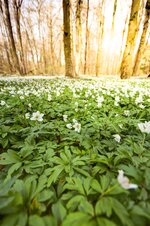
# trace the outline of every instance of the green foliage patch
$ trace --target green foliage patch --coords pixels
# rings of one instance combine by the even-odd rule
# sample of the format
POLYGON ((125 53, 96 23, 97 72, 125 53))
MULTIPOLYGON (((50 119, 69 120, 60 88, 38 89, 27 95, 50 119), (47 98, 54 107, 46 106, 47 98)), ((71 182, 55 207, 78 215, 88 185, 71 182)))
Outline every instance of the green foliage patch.
POLYGON ((1 96, 0 139, 1 146, 0 153, 0 226, 7 226, 112 226, 149 226, 150 218, 150 123, 150 84, 146 80, 128 81, 104 80, 97 81, 91 80, 80 80, 58 79, 50 80, 38 79, 18 79, 14 80, 0 80, 1 96))

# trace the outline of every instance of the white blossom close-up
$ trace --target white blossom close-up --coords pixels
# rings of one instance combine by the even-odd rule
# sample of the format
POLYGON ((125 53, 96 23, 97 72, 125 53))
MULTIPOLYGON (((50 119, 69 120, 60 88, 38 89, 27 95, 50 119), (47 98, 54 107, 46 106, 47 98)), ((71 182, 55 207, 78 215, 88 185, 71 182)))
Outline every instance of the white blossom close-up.
POLYGON ((0 105, 2 106, 6 105, 6 102, 2 100, 1 99, 0 105))
POLYGON ((130 116, 130 111, 128 110, 124 110, 124 115, 126 116, 130 116))
POLYGON ((37 112, 33 112, 32 117, 31 116, 30 120, 35 121, 43 121, 43 118, 44 114, 39 112, 38 110, 37 112))
POLYGON ((66 123, 67 122, 68 116, 69 115, 63 115, 63 119, 66 123))
POLYGON ((118 170, 118 174, 117 179, 119 184, 125 189, 136 189, 139 187, 137 186, 139 185, 135 184, 130 183, 128 177, 124 176, 124 171, 122 170, 118 170))
POLYGON ((141 132, 144 133, 148 133, 149 135, 150 131, 150 120, 149 122, 145 121, 144 123, 138 123, 138 126, 141 132))
POLYGON ((51 101, 52 99, 52 98, 51 94, 48 94, 48 101, 51 101))
POLYGON ((26 119, 29 119, 30 117, 30 113, 26 113, 25 116, 26 119))
POLYGON ((77 122, 73 125, 74 130, 79 133, 81 129, 81 124, 77 122))
POLYGON ((67 125, 66 123, 66 127, 69 129, 72 129, 72 125, 73 124, 69 123, 67 125))
POLYGON ((72 120, 73 123, 77 123, 78 121, 75 119, 72 120))
POLYGON ((118 134, 114 134, 113 136, 116 142, 120 143, 121 139, 121 136, 118 134))

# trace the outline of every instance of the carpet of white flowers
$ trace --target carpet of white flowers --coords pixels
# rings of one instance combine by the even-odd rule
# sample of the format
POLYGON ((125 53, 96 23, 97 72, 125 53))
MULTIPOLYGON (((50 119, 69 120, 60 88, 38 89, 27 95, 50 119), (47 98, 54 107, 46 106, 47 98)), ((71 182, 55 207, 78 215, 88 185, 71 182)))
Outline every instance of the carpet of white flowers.
POLYGON ((150 226, 150 81, 147 79, 124 81, 108 79, 91 80, 75 79, 0 79, 0 141, 1 145, 0 152, 0 226, 7 226, 130 226, 150 226))

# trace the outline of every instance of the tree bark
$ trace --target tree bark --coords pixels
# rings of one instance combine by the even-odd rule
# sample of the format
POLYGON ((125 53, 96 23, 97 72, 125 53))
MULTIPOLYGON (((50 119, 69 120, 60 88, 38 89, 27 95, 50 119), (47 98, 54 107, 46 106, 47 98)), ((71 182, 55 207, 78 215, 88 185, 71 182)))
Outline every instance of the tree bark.
POLYGON ((22 73, 22 72, 19 61, 16 49, 15 42, 13 34, 12 26, 10 16, 9 5, 8 0, 4 0, 4 4, 5 14, 6 21, 8 32, 9 37, 10 39, 12 50, 14 65, 17 70, 21 75, 22 73))
POLYGON ((121 75, 121 79, 126 79, 131 77, 132 76, 135 62, 135 58, 134 55, 136 36, 138 31, 139 25, 138 21, 139 17, 139 11, 141 6, 141 2, 143 2, 146 0, 133 0, 131 8, 130 21, 129 20, 128 33, 127 37, 126 46, 124 52, 121 66, 120 71, 121 75))
POLYGON ((101 55, 102 49, 102 42, 104 34, 104 17, 102 13, 103 8, 104 0, 101 2, 100 3, 100 11, 99 9, 100 13, 100 17, 98 31, 98 42, 97 40, 98 44, 98 47, 96 59, 96 75, 97 77, 100 73, 101 61, 102 53, 101 55))
POLYGON ((137 53, 135 67, 134 65, 133 75, 137 75, 140 64, 141 59, 145 49, 147 42, 147 36, 149 32, 150 34, 149 28, 150 24, 149 26, 150 16, 150 9, 145 9, 145 18, 144 23, 143 30, 140 42, 139 48, 137 53))
POLYGON ((84 74, 86 74, 87 68, 87 53, 88 47, 87 49, 88 43, 88 38, 89 34, 88 23, 89 17, 88 19, 89 15, 89 0, 87 0, 87 4, 86 19, 86 31, 85 44, 85 48, 84 63, 84 74))
POLYGON ((76 59, 75 57, 76 61, 76 75, 79 76, 80 72, 81 59, 82 47, 82 31, 81 16, 81 9, 83 2, 82 0, 77 0, 76 5, 76 59))
POLYGON ((63 35, 64 43, 64 47, 65 63, 65 76, 70 77, 74 77, 75 74, 73 66, 72 55, 71 37, 71 34, 70 29, 71 31, 70 24, 70 0, 63 0, 63 22, 64 30, 63 35))
POLYGON ((23 0, 13 0, 14 16, 16 25, 16 29, 19 42, 20 50, 20 63, 21 69, 23 74, 26 74, 26 70, 25 61, 24 54, 23 45, 21 32, 20 23, 21 8, 23 0))

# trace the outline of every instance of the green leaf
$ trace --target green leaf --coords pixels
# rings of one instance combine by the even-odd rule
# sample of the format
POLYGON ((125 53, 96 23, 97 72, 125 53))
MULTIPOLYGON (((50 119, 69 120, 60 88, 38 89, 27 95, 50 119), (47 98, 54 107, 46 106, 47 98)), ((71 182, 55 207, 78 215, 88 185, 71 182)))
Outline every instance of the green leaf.
POLYGON ((8 152, 6 153, 2 153, 0 156, 0 164, 5 165, 7 165, 20 162, 20 158, 18 154, 17 152, 16 154, 16 152, 12 150, 8 150, 8 152))
POLYGON ((113 206, 112 202, 112 198, 110 197, 103 197, 99 200, 98 200, 97 204, 96 202, 95 211, 96 215, 101 215, 106 214, 107 217, 110 217, 112 214, 112 207, 113 209, 112 204, 113 206))
POLYGON ((43 202, 49 200, 53 197, 54 193, 55 192, 53 192, 48 189, 44 189, 37 197, 37 198, 39 202, 43 202))
POLYGON ((74 210, 78 207, 81 202, 82 204, 82 201, 86 198, 82 195, 76 195, 71 198, 70 199, 67 204, 67 208, 71 210, 72 212, 74 210))
POLYGON ((55 218, 52 216, 45 216, 44 215, 43 220, 45 224, 45 226, 57 226, 57 222, 55 218))
POLYGON ((52 169, 54 170, 48 179, 47 183, 47 187, 50 187, 52 183, 55 183, 61 173, 64 169, 64 167, 60 165, 61 166, 56 166, 52 169))
POLYGON ((10 180, 6 181, 1 184, 0 185, 0 196, 6 195, 10 189, 11 187, 14 183, 16 179, 16 177, 11 178, 10 180))
POLYGON ((0 210, 7 207, 7 206, 11 204, 15 197, 13 196, 9 196, 11 197, 8 196, 6 197, 1 197, 0 200, 0 210))
POLYGON ((91 187, 90 189, 92 178, 93 177, 89 177, 85 179, 84 178, 83 186, 84 184, 84 188, 85 190, 87 195, 89 195, 91 192, 91 187))
POLYGON ((135 205, 137 206, 134 206, 131 212, 133 215, 137 215, 140 216, 145 217, 150 220, 150 216, 147 212, 146 214, 146 210, 141 208, 142 207, 135 205))
POLYGON ((5 179, 9 180, 14 172, 16 171, 21 167, 22 163, 21 162, 17 162, 19 163, 16 163, 10 167, 7 174, 7 178, 5 179))
POLYGON ((21 213, 11 214, 9 215, 4 217, 4 219, 2 221, 1 226, 26 226, 27 222, 27 213, 25 212, 19 212, 21 213))
POLYGON ((112 203, 112 207, 115 213, 119 218, 122 223, 125 224, 126 222, 126 225, 128 221, 129 223, 128 218, 129 220, 129 215, 126 209, 122 204, 122 203, 117 200, 118 199, 112 198, 111 197, 112 203))
POLYGON ((17 215, 13 214, 15 215, 12 214, 12 215, 5 216, 2 221, 1 224, 1 226, 16 226, 17 220, 17 215))
POLYGON ((114 222, 106 218, 102 217, 98 217, 97 220, 98 226, 117 226, 114 222))
POLYGON ((110 183, 110 179, 109 175, 104 175, 100 177, 100 181, 101 187, 103 192, 107 189, 110 183))
POLYGON ((37 186, 36 193, 38 193, 42 191, 46 186, 47 180, 47 176, 43 174, 44 175, 42 175, 39 177, 37 186))
POLYGON ((80 226, 78 225, 83 226, 88 225, 88 223, 91 218, 90 216, 82 212, 76 212, 68 214, 65 220, 63 221, 62 226, 80 226))
POLYGON ((59 221, 59 223, 62 222, 65 217, 67 213, 66 209, 65 208, 59 200, 58 202, 52 205, 52 212, 54 216, 58 223, 59 221))
POLYGON ((145 176, 144 174, 145 180, 146 188, 150 190, 150 168, 147 168, 145 172, 145 176))
POLYGON ((79 208, 79 210, 84 212, 92 216, 94 216, 94 209, 92 204, 86 200, 85 199, 80 203, 79 208))
POLYGON ((99 193, 102 193, 103 192, 100 184, 96 179, 93 179, 91 182, 91 187, 96 191, 99 193))
POLYGON ((31 215, 29 218, 29 226, 45 226, 45 223, 43 218, 37 215, 31 215))

